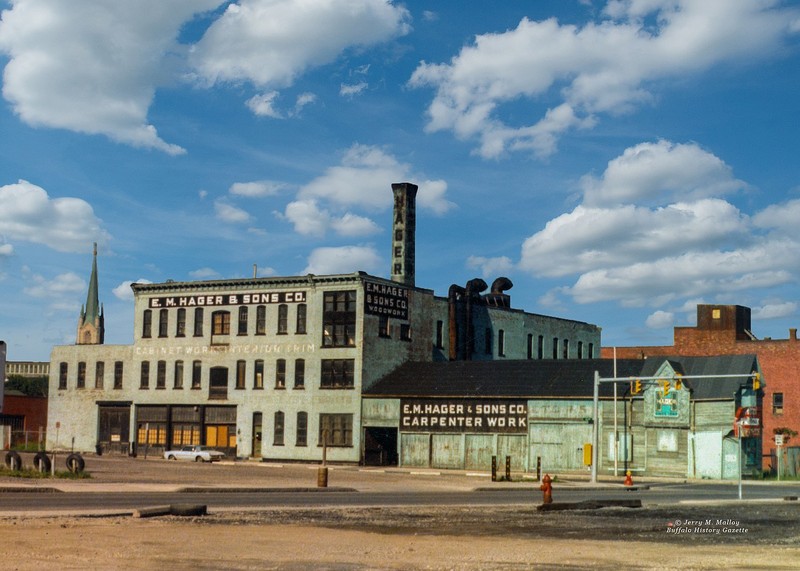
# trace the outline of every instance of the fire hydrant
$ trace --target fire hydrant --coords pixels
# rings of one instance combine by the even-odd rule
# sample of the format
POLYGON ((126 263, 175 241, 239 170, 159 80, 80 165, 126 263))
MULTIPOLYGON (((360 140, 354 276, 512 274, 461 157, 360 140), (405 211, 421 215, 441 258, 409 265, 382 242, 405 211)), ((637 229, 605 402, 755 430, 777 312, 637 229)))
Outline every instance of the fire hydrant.
POLYGON ((539 486, 543 493, 543 504, 548 504, 552 503, 552 487, 550 475, 546 473, 542 479, 542 484, 539 486))
POLYGON ((631 471, 629 470, 627 471, 626 472, 626 476, 624 482, 624 486, 633 486, 632 475, 631 471))

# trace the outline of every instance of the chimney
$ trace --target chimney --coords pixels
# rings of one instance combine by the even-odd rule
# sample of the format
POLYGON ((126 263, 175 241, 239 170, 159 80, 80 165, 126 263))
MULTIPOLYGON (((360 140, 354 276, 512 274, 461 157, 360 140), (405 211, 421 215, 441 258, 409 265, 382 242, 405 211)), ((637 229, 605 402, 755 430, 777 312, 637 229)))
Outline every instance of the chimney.
POLYGON ((790 340, 793 341, 797 341, 797 329, 795 328, 790 328, 789 331, 790 340))
POLYGON ((415 218, 417 185, 406 183, 392 183, 394 198, 393 227, 392 236, 392 258, 391 277, 392 281, 412 287, 415 285, 415 230, 416 222, 415 218))

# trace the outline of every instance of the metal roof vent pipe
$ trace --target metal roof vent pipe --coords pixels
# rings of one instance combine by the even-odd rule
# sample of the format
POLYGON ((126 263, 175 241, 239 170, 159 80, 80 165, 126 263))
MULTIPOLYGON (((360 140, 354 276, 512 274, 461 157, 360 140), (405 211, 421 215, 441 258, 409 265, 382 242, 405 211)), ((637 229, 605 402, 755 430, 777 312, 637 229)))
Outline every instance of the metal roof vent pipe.
POLYGON ((473 319, 473 302, 482 300, 480 294, 488 288, 488 286, 485 281, 479 278, 475 278, 467 282, 465 290, 466 312, 466 333, 464 341, 464 356, 465 360, 470 361, 474 352, 474 341, 475 337, 473 319))
POLYGON ((512 288, 513 284, 509 278, 505 277, 498 277, 492 284, 490 293, 484 296, 487 305, 502 308, 510 308, 510 296, 504 292, 512 288))

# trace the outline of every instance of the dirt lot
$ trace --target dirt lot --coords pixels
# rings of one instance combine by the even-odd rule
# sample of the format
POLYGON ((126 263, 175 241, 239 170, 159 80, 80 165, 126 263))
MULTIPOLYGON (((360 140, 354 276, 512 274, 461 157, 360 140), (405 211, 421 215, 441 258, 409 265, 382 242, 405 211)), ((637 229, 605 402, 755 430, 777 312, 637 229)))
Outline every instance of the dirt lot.
MULTIPOLYGON (((538 512, 534 504, 491 508, 374 508, 276 509, 251 512, 221 512, 193 518, 164 517, 141 519, 126 517, 0 517, 0 554, 4 569, 143 569, 200 570, 213 569, 350 570, 607 569, 800 569, 800 507, 797 502, 607 509, 560 512, 538 512)), ((89 457, 86 469, 93 469, 91 480, 70 484, 90 489, 112 485, 190 485, 207 484, 288 486, 311 482, 317 473, 308 467, 195 465, 125 459, 92 461, 89 457)), ((450 475, 387 473, 332 469, 331 484, 367 489, 418 488, 423 489, 469 489, 485 483, 462 474, 450 475)))

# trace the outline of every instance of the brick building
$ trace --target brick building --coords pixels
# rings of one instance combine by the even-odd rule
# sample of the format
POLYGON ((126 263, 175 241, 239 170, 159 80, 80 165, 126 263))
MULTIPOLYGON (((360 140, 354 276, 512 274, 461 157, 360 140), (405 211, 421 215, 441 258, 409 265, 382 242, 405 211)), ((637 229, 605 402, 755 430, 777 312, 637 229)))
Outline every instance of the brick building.
MULTIPOLYGON (((757 356, 763 373, 762 440, 763 454, 770 456, 775 456, 774 430, 785 427, 800 432, 800 346, 795 328, 789 329, 789 339, 759 339, 751 332, 751 310, 747 307, 736 305, 697 305, 697 325, 693 327, 674 327, 674 344, 670 346, 607 347, 600 350, 603 357, 612 357, 615 350, 617 358, 644 358, 658 356, 701 356, 753 354, 757 356)), ((790 444, 798 444, 797 436, 790 444)))

